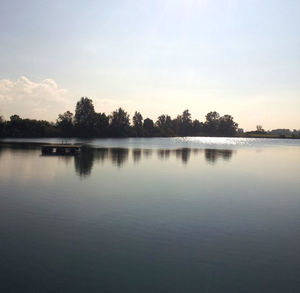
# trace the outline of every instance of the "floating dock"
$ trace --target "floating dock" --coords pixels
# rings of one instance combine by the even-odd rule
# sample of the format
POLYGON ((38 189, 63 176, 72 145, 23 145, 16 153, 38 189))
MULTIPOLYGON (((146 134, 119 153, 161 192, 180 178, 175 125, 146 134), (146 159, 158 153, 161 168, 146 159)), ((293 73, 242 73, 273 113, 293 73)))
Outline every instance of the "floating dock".
POLYGON ((41 145, 41 150, 43 155, 74 155, 80 152, 81 149, 81 145, 63 144, 44 144, 46 145, 41 145))

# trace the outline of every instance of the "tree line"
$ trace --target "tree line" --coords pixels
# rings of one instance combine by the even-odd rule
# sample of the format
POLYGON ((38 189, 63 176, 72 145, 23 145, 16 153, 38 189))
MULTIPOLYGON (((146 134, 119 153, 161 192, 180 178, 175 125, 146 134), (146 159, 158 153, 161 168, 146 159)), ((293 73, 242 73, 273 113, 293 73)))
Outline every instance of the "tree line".
POLYGON ((203 123, 196 119, 192 120, 189 110, 185 110, 182 114, 172 119, 168 114, 161 114, 155 122, 149 118, 144 119, 141 113, 136 111, 132 119, 132 124, 129 115, 122 107, 114 111, 109 115, 102 113, 97 113, 94 108, 93 101, 86 97, 82 97, 76 104, 75 115, 69 111, 59 115, 55 123, 42 120, 23 119, 16 115, 11 116, 9 122, 0 117, 0 136, 5 137, 161 137, 184 136, 235 136, 237 133, 238 125, 233 119, 231 115, 220 116, 216 111, 209 112, 205 117, 206 119, 203 123))

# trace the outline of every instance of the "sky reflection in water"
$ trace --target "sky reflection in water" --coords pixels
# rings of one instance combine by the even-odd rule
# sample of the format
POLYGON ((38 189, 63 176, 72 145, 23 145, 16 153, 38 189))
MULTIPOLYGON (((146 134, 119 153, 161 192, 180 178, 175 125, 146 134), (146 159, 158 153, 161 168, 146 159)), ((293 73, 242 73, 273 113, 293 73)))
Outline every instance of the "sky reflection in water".
MULTIPOLYGON (((161 147, 141 147, 143 140, 122 140, 120 147, 85 148, 79 156, 42 156, 39 144, 0 144, 0 232, 2 236, 0 248, 0 274, 5 277, 0 284, 0 292, 44 292, 46 287, 49 292, 254 292, 299 292, 300 247, 299 218, 300 199, 299 195, 300 153, 300 141, 283 141, 255 143, 252 147, 213 148, 181 147, 171 139, 170 147, 166 148, 167 140, 161 139, 161 147), (126 141, 130 144, 136 141, 135 145, 125 147, 126 141)), ((159 139, 149 140, 150 146, 159 145, 159 139)), ((109 145, 118 143, 105 141, 109 145)))

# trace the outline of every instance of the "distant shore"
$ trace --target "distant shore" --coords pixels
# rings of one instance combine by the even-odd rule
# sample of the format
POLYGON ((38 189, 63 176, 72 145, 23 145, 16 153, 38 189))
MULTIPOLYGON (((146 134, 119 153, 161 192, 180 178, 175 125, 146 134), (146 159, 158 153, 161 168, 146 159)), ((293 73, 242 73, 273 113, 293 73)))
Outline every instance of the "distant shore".
POLYGON ((8 136, 0 137, 0 142, 2 138, 3 139, 32 139, 43 138, 48 139, 46 138, 59 139, 113 139, 117 139, 140 138, 144 138, 148 139, 155 138, 178 138, 191 137, 198 138, 196 137, 202 138, 200 137, 225 138, 255 138, 278 139, 300 139, 300 136, 285 135, 269 134, 239 134, 241 135, 229 136, 211 136, 207 135, 189 136, 125 136, 127 137, 122 136, 118 137, 114 136, 104 136, 106 137, 100 136, 55 136, 17 136, 19 137, 8 136))

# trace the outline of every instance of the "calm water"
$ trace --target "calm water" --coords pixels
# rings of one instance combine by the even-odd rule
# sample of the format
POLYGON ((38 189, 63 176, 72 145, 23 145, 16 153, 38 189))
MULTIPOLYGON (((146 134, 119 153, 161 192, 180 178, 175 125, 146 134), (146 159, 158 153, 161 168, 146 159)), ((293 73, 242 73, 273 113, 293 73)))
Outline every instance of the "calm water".
POLYGON ((29 140, 25 143, 12 144, 6 141, 0 145, 0 292, 239 292, 300 292, 300 140, 197 138, 185 138, 177 139, 156 138, 152 139, 118 139, 79 141, 87 146, 79 156, 42 156, 38 144, 46 140, 29 140))

